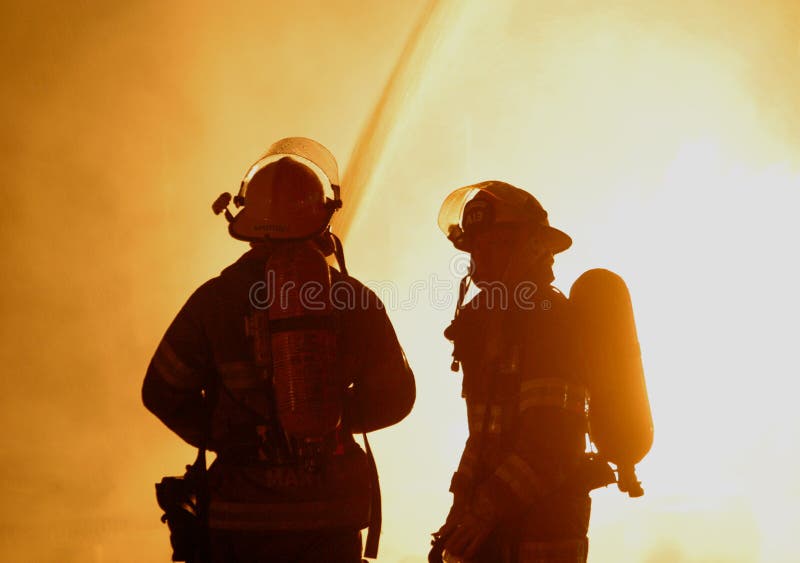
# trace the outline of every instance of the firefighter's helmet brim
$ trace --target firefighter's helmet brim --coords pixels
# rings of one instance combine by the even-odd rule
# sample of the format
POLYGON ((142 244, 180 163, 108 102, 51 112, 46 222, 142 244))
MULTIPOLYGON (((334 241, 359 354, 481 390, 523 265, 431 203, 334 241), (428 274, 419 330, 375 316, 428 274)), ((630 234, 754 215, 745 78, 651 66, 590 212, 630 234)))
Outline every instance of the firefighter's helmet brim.
POLYGON ((571 236, 549 224, 547 213, 535 197, 528 192, 504 182, 493 180, 465 186, 455 190, 443 201, 438 218, 438 225, 456 247, 462 250, 469 251, 468 239, 471 232, 501 224, 518 223, 536 226, 551 251, 555 254, 565 251, 572 245, 571 236))

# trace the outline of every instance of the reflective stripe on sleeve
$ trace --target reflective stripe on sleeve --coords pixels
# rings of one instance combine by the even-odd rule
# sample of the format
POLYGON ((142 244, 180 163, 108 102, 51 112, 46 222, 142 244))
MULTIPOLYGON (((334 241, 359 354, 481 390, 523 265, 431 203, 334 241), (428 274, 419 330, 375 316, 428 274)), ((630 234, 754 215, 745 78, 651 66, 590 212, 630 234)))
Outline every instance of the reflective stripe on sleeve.
POLYGON ((164 340, 162 340, 153 356, 151 364, 159 376, 170 386, 177 389, 186 389, 197 388, 202 385, 202 380, 201 375, 183 362, 177 355, 170 345, 164 340))
POLYGON ((257 503, 231 502, 212 500, 209 509, 209 526, 216 529, 239 530, 303 530, 346 527, 359 529, 367 526, 369 506, 366 495, 364 498, 349 498, 324 501, 257 503))
POLYGON ((475 404, 468 407, 467 411, 468 421, 468 426, 470 433, 476 433, 485 432, 497 434, 503 431, 502 419, 503 413, 503 408, 499 405, 491 405, 489 413, 487 417, 486 412, 486 404, 475 404))
POLYGON ((530 501, 533 497, 546 493, 545 488, 541 480, 534 470, 520 457, 516 454, 512 454, 505 459, 495 472, 495 476, 507 485, 516 496, 524 501, 530 501))

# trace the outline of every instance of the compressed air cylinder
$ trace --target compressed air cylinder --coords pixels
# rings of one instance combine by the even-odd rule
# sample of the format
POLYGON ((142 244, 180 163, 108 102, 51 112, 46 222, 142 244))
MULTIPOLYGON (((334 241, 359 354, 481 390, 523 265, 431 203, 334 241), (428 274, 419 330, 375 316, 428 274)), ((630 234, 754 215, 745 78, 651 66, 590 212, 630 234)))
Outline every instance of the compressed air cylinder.
POLYGON ((605 269, 592 269, 577 278, 570 291, 569 301, 575 314, 576 327, 584 356, 584 378, 590 394, 589 420, 591 437, 600 455, 621 469, 620 488, 624 490, 622 479, 650 450, 653 440, 653 424, 629 290, 621 277, 605 269))
POLYGON ((329 267, 322 253, 309 242, 288 242, 276 244, 266 268, 268 286, 274 287, 268 311, 272 350, 273 384, 277 414, 284 431, 289 435, 302 441, 318 440, 336 429, 341 417, 342 405, 342 390, 336 373, 336 337, 333 311, 330 302, 331 277, 329 267))

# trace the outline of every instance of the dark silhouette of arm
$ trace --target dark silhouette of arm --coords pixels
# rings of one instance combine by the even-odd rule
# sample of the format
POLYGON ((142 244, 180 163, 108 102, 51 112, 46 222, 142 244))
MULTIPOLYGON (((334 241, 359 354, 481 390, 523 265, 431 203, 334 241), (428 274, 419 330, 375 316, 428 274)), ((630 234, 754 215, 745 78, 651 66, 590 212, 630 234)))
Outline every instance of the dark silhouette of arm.
POLYGON ((203 391, 211 365, 209 361, 210 351, 200 320, 200 301, 197 291, 187 302, 168 328, 148 367, 142 388, 142 399, 145 406, 169 428, 185 441, 196 447, 201 444, 205 430, 207 417, 203 391))
POLYGON ((414 377, 383 306, 375 294, 364 288, 369 299, 367 307, 349 321, 357 324, 356 337, 360 341, 355 349, 358 356, 354 360, 355 370, 352 387, 348 390, 345 407, 351 430, 355 433, 368 432, 387 427, 397 423, 409 414, 415 401, 416 393, 414 377))

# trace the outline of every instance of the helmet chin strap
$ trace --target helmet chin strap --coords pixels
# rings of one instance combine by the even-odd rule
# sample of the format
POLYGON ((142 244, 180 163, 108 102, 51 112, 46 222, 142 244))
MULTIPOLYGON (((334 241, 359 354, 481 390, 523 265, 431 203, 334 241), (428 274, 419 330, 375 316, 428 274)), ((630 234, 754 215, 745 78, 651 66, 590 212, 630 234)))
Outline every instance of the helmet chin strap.
POLYGON ((332 237, 334 244, 334 254, 336 259, 339 266, 340 272, 346 276, 349 276, 347 269, 344 255, 343 246, 341 239, 330 231, 330 236, 332 237))
MULTIPOLYGON (((465 297, 472 280, 471 275, 471 270, 460 280, 459 287, 459 294, 455 310, 453 319, 451 322, 450 327, 452 327, 456 321, 462 309, 465 297)), ((451 371, 458 372, 460 367, 460 362, 455 355, 455 349, 454 347, 453 358, 451 365, 451 371)))

